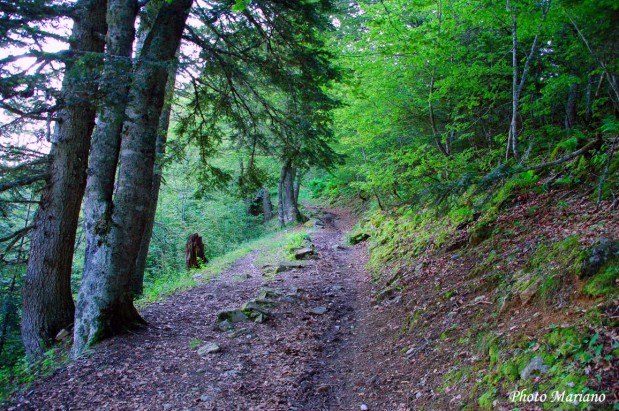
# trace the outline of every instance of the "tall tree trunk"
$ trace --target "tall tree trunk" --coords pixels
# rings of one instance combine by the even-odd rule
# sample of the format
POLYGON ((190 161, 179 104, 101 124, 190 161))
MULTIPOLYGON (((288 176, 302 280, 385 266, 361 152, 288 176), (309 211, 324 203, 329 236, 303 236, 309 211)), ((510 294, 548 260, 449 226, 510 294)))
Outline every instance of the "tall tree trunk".
POLYGON ((511 13, 512 25, 512 116, 510 124, 506 154, 506 160, 508 160, 510 149, 514 158, 520 162, 519 145, 519 140, 517 124, 520 101, 531 61, 537 50, 537 45, 542 24, 544 23, 551 6, 551 0, 547 1, 542 17, 538 31, 534 37, 531 47, 523 66, 522 73, 519 80, 519 73, 517 53, 518 42, 517 33, 517 24, 516 9, 511 0, 507 0, 507 11, 511 13))
POLYGON ((165 150, 174 94, 176 77, 176 64, 170 68, 168 76, 166 88, 166 94, 164 104, 159 121, 158 132, 156 144, 156 157, 153 175, 153 180, 151 192, 151 205, 147 214, 147 218, 145 230, 142 238, 134 272, 131 281, 131 290, 134 296, 142 294, 146 263, 154 225, 157 206, 162 179, 163 167, 162 163, 165 155, 165 150))
POLYGON ((102 81, 102 102, 95 131, 93 135, 85 199, 84 214, 86 238, 86 246, 84 272, 89 271, 96 250, 102 242, 107 241, 107 235, 110 230, 114 184, 118 162, 121 130, 125 119, 125 110, 131 79, 132 64, 130 60, 135 33, 134 27, 138 9, 137 0, 108 0, 108 9, 107 13, 108 29, 106 59, 102 81))
POLYGON ((59 114, 60 120, 55 127, 50 154, 52 161, 50 168, 51 177, 41 195, 41 201, 35 220, 35 227, 31 239, 31 249, 23 291, 23 304, 21 330, 26 353, 31 360, 40 359, 46 347, 60 330, 72 323, 75 309, 71 292, 71 270, 78 219, 86 182, 86 171, 90 140, 95 118, 94 93, 97 87, 94 81, 101 66, 92 59, 92 53, 102 53, 105 45, 106 17, 106 0, 79 0, 74 11, 75 19, 71 35, 72 41, 70 48, 76 55, 84 55, 83 64, 73 61, 67 62, 62 87, 63 107, 59 114))
MULTIPOLYGON (((127 105, 119 156, 120 160, 116 190, 103 241, 92 251, 91 262, 85 271, 78 301, 72 356, 77 357, 89 346, 101 339, 145 322, 134 307, 130 286, 147 221, 147 214, 151 202, 159 122, 165 98, 169 67, 173 63, 192 1, 188 0, 177 0, 170 2, 163 2, 151 30, 144 43, 134 74, 127 105)), ((93 158, 95 167, 98 160, 93 158)))
POLYGON ((511 26, 512 34, 512 114, 509 131, 506 158, 509 157, 509 152, 511 151, 515 159, 519 161, 518 140, 518 133, 517 122, 520 98, 518 83, 518 64, 517 49, 518 45, 517 32, 517 21, 515 7, 511 4, 511 0, 507 0, 507 6, 508 10, 511 14, 512 28, 511 26))
POLYGON ((265 224, 273 218, 273 207, 272 205, 269 191, 267 187, 263 187, 262 190, 263 215, 263 216, 265 224))
POLYGON ((299 211, 298 208, 295 196, 294 183, 296 176, 297 168, 293 166, 290 160, 286 160, 282 167, 280 175, 279 190, 278 194, 279 198, 278 206, 279 222, 282 227, 292 223, 303 222, 303 217, 299 211))
POLYGON ((297 174, 293 184, 294 192, 294 203, 298 205, 299 195, 301 184, 301 176, 297 171, 296 175, 297 174))

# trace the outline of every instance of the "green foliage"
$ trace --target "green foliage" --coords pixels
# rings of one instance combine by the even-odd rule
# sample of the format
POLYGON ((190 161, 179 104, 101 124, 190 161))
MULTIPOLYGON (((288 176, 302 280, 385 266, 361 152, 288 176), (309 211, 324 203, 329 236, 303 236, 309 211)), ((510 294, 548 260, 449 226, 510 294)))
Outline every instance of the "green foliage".
POLYGON ((504 184, 493 198, 492 203, 499 208, 506 204, 508 200, 513 198, 517 194, 519 190, 528 189, 534 187, 540 179, 533 170, 529 170, 529 171, 515 175, 514 177, 510 179, 504 184))
MULTIPOLYGON (((521 340, 512 340, 484 332, 478 339, 478 350, 481 360, 476 366, 461 367, 456 374, 450 373, 444 377, 445 384, 457 383, 455 376, 467 376, 474 375, 473 369, 482 369, 469 400, 474 401, 483 409, 493 409, 494 400, 504 403, 509 392, 526 389, 530 392, 550 393, 554 391, 581 392, 596 392, 587 386, 589 379, 587 374, 591 369, 583 365, 609 361, 613 354, 609 353, 613 346, 601 342, 599 333, 580 330, 574 327, 564 327, 550 326, 545 333, 532 341, 526 338, 521 340), (521 380, 521 373, 535 356, 540 356, 549 368, 546 373, 539 374, 536 380, 521 380)), ((552 406, 561 409, 587 409, 590 404, 580 404, 576 408, 571 404, 548 404, 544 407, 552 406)))
POLYGON ((197 281, 193 278, 194 272, 189 272, 183 271, 179 272, 173 271, 161 274, 145 283, 143 294, 137 302, 138 305, 141 306, 158 301, 174 293, 189 289, 197 285, 197 281))
POLYGON ((294 258, 294 250, 300 248, 310 245, 310 238, 305 231, 297 231, 299 232, 294 232, 289 235, 287 243, 285 247, 290 255, 294 258))
POLYGON ((194 350, 200 347, 203 343, 203 341, 197 338, 192 338, 189 344, 191 349, 194 350))
MULTIPOLYGON (((347 163, 330 174, 311 182, 314 194, 334 199, 344 196, 374 202, 384 209, 406 205, 432 207, 441 212, 451 209, 479 211, 489 199, 499 208, 523 191, 535 188, 549 176, 547 167, 529 171, 526 166, 556 160, 575 151, 603 134, 609 137, 605 145, 596 147, 584 155, 555 165, 559 174, 544 186, 595 186, 610 158, 610 140, 617 134, 616 99, 598 61, 613 62, 611 72, 619 71, 616 44, 619 37, 617 9, 611 2, 551 3, 545 19, 538 1, 520 1, 517 8, 519 74, 535 38, 539 40, 523 84, 519 114, 519 134, 521 162, 505 158, 507 134, 512 107, 511 61, 505 58, 505 50, 511 50, 511 24, 503 3, 454 1, 450 2, 393 0, 387 3, 357 2, 358 12, 339 16, 341 24, 331 43, 339 52, 341 65, 351 74, 334 93, 346 103, 335 111, 336 149, 346 155, 347 163), (592 97, 588 90, 599 84, 605 90, 592 97), (605 16, 603 24, 595 24, 596 16, 605 16), (566 114, 568 104, 573 104, 573 112, 566 114), (587 40, 587 46, 576 28, 587 40)), ((619 159, 615 155, 602 197, 609 198, 617 191, 619 159)))
MULTIPOLYGON (((145 278, 146 286, 157 287, 156 282, 159 277, 166 277, 185 270, 185 245, 189 235, 196 232, 203 237, 206 257, 210 260, 233 251, 247 241, 260 236, 275 228, 263 224, 262 216, 255 217, 247 214, 247 205, 229 192, 212 190, 205 195, 201 190, 199 184, 190 177, 199 163, 195 156, 190 155, 183 160, 171 165, 165 169, 165 184, 161 187, 147 264, 147 272, 145 278)), ((220 167, 231 167, 231 163, 237 164, 234 157, 217 160, 220 167)))
POLYGON ((61 347, 59 348, 50 350, 44 353, 43 358, 35 364, 29 363, 25 357, 20 358, 10 366, 4 366, 0 367, 0 405, 12 394, 17 390, 26 387, 37 379, 48 375, 69 360, 67 347, 61 347))
POLYGON ((619 288, 617 283, 619 280, 619 262, 615 261, 608 264, 600 270, 601 271, 587 281, 582 290, 583 294, 595 297, 606 296, 612 296, 619 293, 619 288))
POLYGON ((537 298, 544 302, 552 302, 557 293, 559 292, 564 281, 578 274, 585 252, 580 244, 577 235, 571 235, 560 241, 548 244, 544 243, 540 244, 528 262, 524 272, 516 280, 514 287, 515 291, 522 293, 526 291, 529 287, 537 287, 535 293, 537 298))

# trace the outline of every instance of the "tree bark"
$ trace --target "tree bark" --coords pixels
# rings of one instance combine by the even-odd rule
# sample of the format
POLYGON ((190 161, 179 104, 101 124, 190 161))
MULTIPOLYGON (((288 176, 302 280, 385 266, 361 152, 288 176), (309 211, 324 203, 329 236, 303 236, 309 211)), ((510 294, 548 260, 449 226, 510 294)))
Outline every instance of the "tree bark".
POLYGON ((165 155, 165 149, 172 108, 172 103, 174 94, 176 77, 176 65, 172 66, 168 75, 164 105, 159 121, 158 132, 156 144, 156 157, 153 175, 153 180, 151 192, 151 205, 147 214, 146 226, 142 238, 134 272, 131 281, 131 290, 134 296, 143 294, 143 284, 147 258, 153 230, 163 171, 163 159, 165 155))
POLYGON ((507 10, 511 13, 512 23, 512 113, 506 153, 506 161, 509 157, 509 152, 511 151, 515 160, 520 162, 519 145, 519 139, 517 125, 520 101, 531 61, 537 49, 537 45, 541 29, 541 25, 545 20, 551 5, 551 0, 547 2, 546 7, 543 11, 542 19, 537 33, 534 37, 531 47, 523 66, 522 73, 519 80, 518 70, 519 72, 517 53, 518 42, 517 33, 517 23, 516 10, 511 0, 507 0, 507 10))
POLYGON ((518 67, 517 48, 518 44, 517 35, 517 21, 515 9, 512 5, 510 0, 507 1, 507 6, 511 14, 512 24, 512 106, 512 115, 508 139, 507 156, 508 158, 509 154, 510 149, 514 157, 517 161, 519 160, 518 147, 518 135, 517 122, 520 94, 519 96, 518 77, 518 67))
POLYGON ((273 218, 273 207, 272 205, 269 191, 267 187, 263 187, 262 190, 263 215, 263 216, 265 224, 273 218))
POLYGON ((145 228, 152 195, 158 128, 166 93, 166 85, 170 67, 174 60, 191 4, 191 0, 176 0, 162 3, 154 23, 145 41, 135 70, 126 108, 120 149, 117 185, 112 208, 107 221, 104 241, 91 251, 91 262, 85 271, 78 301, 72 356, 77 357, 89 346, 106 337, 145 323, 134 306, 130 284, 133 275, 145 228))
POLYGON ((303 217, 299 211, 295 195, 294 184, 297 172, 296 167, 293 166, 290 160, 286 160, 281 170, 278 197, 279 195, 278 210, 280 226, 284 227, 289 224, 303 222, 303 217))
POLYGON ((138 9, 137 0, 108 0, 107 20, 108 26, 106 57, 101 89, 102 101, 96 128, 93 135, 85 198, 84 214, 86 241, 84 272, 89 271, 96 248, 102 243, 106 242, 110 227, 110 216, 112 212, 112 200, 120 146, 120 138, 125 115, 125 110, 131 79, 132 64, 130 60, 135 33, 134 27, 138 9))
POLYGON ((93 130, 96 110, 93 103, 96 86, 93 80, 100 69, 99 64, 91 58, 94 53, 103 53, 106 24, 106 0, 79 0, 74 11, 75 18, 72 34, 71 52, 81 56, 82 65, 72 61, 67 62, 62 87, 64 105, 59 114, 60 120, 56 125, 52 139, 50 177, 42 192, 40 206, 35 219, 35 229, 31 238, 31 249, 23 291, 23 302, 21 332, 27 355, 32 361, 42 357, 45 348, 60 330, 73 322, 74 306, 71 291, 71 270, 78 219, 86 182, 86 170, 91 134, 93 130))
POLYGON ((298 205, 299 194, 301 185, 300 180, 300 175, 297 173, 293 186, 294 190, 294 203, 298 205))

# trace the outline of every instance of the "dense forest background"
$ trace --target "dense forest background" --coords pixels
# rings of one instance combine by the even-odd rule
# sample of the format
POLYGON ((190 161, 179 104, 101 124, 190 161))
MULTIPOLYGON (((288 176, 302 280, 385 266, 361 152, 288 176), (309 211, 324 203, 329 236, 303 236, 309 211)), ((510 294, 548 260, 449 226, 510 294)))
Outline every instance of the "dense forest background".
MULTIPOLYGON (((616 154, 619 131, 619 3, 614 0, 475 0, 332 2, 328 0, 291 2, 243 1, 181 2, 108 2, 108 44, 93 44, 90 51, 80 50, 80 24, 70 24, 77 10, 88 13, 101 6, 95 1, 61 2, 36 0, 0 3, 1 60, 0 197, 0 357, 2 378, 7 381, 27 363, 20 327, 24 306, 21 289, 40 268, 32 268, 41 243, 50 249, 40 264, 44 267, 54 255, 63 254, 69 261, 47 269, 59 271, 68 266, 71 306, 76 298, 85 329, 79 350, 114 332, 89 317, 91 296, 82 278, 89 269, 117 257, 114 250, 98 261, 93 246, 125 247, 119 237, 151 241, 138 286, 127 280, 116 308, 122 321, 134 321, 126 307, 160 282, 186 276, 184 257, 186 238, 195 231, 204 237, 207 260, 223 255, 251 240, 304 221, 303 199, 307 197, 386 215, 395 222, 399 218, 438 218, 453 226, 479 222, 479 235, 523 189, 541 193, 575 189, 601 208, 615 210, 619 201, 619 161, 616 154), (58 125, 87 114, 75 108, 88 104, 92 123, 98 117, 91 144, 76 151, 56 149, 69 140, 58 125), (145 215, 136 235, 102 230, 97 222, 143 199, 144 209, 124 214, 124 222, 145 215), (50 216, 68 207, 63 198, 76 203, 72 235, 51 229, 40 235, 43 203, 50 216), (67 184, 63 195, 53 192, 60 178, 74 179, 87 173, 63 157, 82 157, 90 152, 88 179, 80 189, 67 184), (124 117, 142 110, 154 119, 142 129, 131 129, 124 117), (47 239, 50 230, 64 242, 75 237, 74 246, 53 249, 47 239), (138 151, 150 159, 136 170, 140 157, 123 160, 138 151), (127 44, 114 44, 115 32, 130 36, 127 44), (154 89, 159 93, 154 106, 144 93, 154 89), (186 14, 174 23, 164 19, 176 13, 186 14), (48 52, 48 44, 61 44, 60 51, 48 52), (105 152, 112 135, 116 152, 105 152), (167 91, 147 81, 167 83, 167 91), (132 138, 142 146, 124 146, 132 138), (137 196, 130 188, 147 187, 137 196), (74 170, 62 177, 61 167, 74 170)), ((31 359, 41 359, 59 330, 73 322, 64 320, 26 347, 31 359)), ((103 282, 91 269, 92 290, 103 282)), ((617 271, 604 281, 613 285, 617 271)), ((120 269, 114 278, 131 276, 120 269)), ((130 258, 139 259, 139 245, 130 258)))

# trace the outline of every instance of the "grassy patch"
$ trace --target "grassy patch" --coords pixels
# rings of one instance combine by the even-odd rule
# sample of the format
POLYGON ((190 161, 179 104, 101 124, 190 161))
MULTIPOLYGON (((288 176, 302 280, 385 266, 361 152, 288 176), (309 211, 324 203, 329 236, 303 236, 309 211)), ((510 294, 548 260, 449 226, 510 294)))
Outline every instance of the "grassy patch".
POLYGON ((44 377, 50 374, 58 368, 69 361, 69 347, 64 345, 53 348, 45 353, 43 359, 34 364, 29 364, 24 356, 11 367, 6 367, 0 368, 0 405, 7 400, 9 396, 18 390, 23 389, 40 377, 44 377))
POLYGON ((193 338, 190 342, 189 344, 191 349, 194 350, 198 349, 203 343, 203 341, 199 339, 195 338, 193 338))
POLYGON ((142 307, 149 304, 163 299, 171 294, 187 290, 213 278, 229 268, 239 259, 254 251, 260 252, 256 260, 256 265, 264 265, 270 262, 293 258, 290 250, 297 247, 306 240, 306 230, 301 231, 276 232, 254 240, 249 241, 228 253, 215 258, 199 269, 180 272, 171 272, 161 276, 151 283, 145 284, 143 296, 137 301, 137 305, 142 307))
POLYGON ((275 265, 279 262, 284 261, 290 261, 294 260, 293 249, 303 247, 309 244, 309 227, 302 227, 302 228, 281 233, 277 238, 273 238, 271 241, 263 243, 262 246, 257 247, 259 252, 254 263, 260 267, 271 265, 275 265))
POLYGON ((595 297, 616 295, 619 291, 619 288, 617 283, 619 279, 619 262, 615 261, 615 262, 607 265, 601 269, 599 273, 590 278, 582 289, 583 294, 595 297))
MULTIPOLYGON (((544 392, 563 391, 577 393, 599 393, 592 381, 599 381, 608 366, 618 354, 614 348, 612 341, 591 330, 567 327, 549 326, 543 334, 534 339, 527 338, 515 339, 495 335, 489 332, 484 332, 478 337, 477 350, 480 360, 477 364, 460 368, 455 372, 448 373, 444 378, 444 386, 462 383, 467 379, 475 378, 475 383, 470 395, 468 403, 476 403, 482 409, 492 409, 496 407, 495 400, 500 404, 509 404, 508 393, 517 390, 523 390, 544 392), (522 379, 521 374, 533 358, 540 356, 548 367, 547 372, 536 374, 530 379, 522 379), (475 374, 475 369, 480 369, 479 373, 475 374)), ((572 404, 546 404, 563 409, 588 409, 589 404, 584 403, 576 406, 572 404)))

